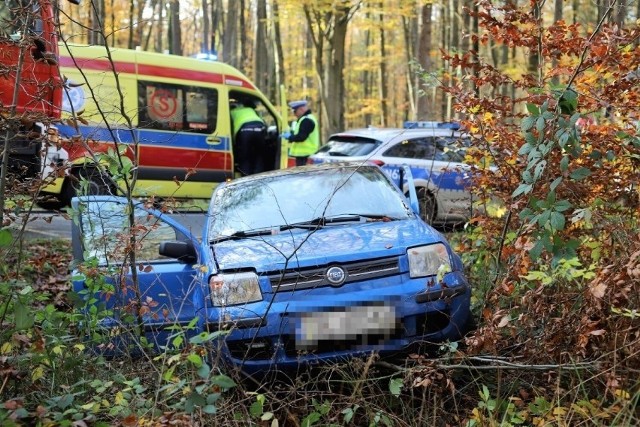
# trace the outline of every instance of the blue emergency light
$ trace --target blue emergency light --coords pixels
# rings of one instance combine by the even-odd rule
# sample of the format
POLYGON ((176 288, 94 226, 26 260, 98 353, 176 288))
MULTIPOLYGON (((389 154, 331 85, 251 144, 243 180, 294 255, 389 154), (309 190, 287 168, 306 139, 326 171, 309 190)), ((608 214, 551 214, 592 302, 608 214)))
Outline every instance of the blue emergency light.
POLYGON ((426 121, 404 121, 404 129, 443 129, 460 130, 460 124, 456 122, 448 122, 426 121))

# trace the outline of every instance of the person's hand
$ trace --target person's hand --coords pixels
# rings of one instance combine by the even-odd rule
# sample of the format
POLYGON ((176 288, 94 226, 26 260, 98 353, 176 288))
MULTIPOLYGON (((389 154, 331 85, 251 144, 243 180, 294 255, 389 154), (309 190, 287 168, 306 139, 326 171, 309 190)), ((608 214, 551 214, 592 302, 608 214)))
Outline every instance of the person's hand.
POLYGON ((286 131, 281 134, 281 137, 288 140, 291 136, 291 132, 290 131, 286 131))

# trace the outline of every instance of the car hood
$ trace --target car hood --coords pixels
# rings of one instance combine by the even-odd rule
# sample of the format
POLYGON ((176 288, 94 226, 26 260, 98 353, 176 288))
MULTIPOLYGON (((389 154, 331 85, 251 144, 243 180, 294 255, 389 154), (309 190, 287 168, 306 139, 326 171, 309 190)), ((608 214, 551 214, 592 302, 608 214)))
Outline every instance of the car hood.
POLYGON ((317 267, 333 261, 344 262, 405 254, 407 248, 417 245, 443 241, 441 234, 417 219, 397 221, 364 223, 356 226, 352 224, 328 225, 323 228, 311 231, 297 229, 283 232, 279 234, 226 241, 213 245, 213 252, 220 271, 229 270, 255 268, 257 272, 274 271, 289 268, 317 267))

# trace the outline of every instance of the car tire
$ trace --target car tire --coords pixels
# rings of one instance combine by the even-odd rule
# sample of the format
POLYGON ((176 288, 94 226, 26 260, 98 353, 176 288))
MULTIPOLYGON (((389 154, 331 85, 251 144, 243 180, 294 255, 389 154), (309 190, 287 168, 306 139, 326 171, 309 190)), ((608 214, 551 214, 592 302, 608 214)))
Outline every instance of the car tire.
POLYGON ((67 204, 63 201, 53 196, 43 196, 42 200, 38 200, 36 203, 37 206, 44 210, 54 211, 58 211, 65 207, 67 204))
POLYGON ((65 203, 70 205, 71 199, 78 195, 106 195, 113 194, 113 185, 109 176, 103 175, 97 167, 88 167, 74 170, 69 176, 64 185, 62 198, 65 203), (86 187, 83 185, 83 181, 87 181, 86 187))
POLYGON ((428 224, 432 224, 436 217, 437 213, 437 204, 435 198, 428 189, 424 187, 419 187, 421 188, 416 188, 416 192, 419 204, 420 210, 420 215, 424 222, 428 224))

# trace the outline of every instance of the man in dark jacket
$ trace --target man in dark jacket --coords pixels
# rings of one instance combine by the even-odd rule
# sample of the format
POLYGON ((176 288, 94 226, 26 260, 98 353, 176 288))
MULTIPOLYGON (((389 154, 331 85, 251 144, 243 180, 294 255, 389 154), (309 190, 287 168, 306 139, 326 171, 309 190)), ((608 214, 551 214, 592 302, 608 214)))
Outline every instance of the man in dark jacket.
POLYGON ((264 171, 264 153, 265 149, 267 129, 264 121, 255 110, 255 104, 249 100, 244 100, 231 110, 232 128, 234 139, 233 151, 237 170, 243 175, 248 175, 258 173, 264 171))

